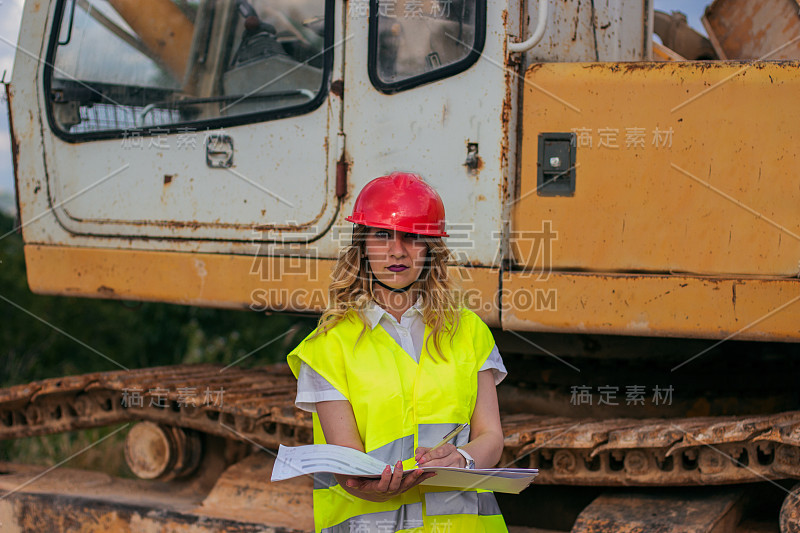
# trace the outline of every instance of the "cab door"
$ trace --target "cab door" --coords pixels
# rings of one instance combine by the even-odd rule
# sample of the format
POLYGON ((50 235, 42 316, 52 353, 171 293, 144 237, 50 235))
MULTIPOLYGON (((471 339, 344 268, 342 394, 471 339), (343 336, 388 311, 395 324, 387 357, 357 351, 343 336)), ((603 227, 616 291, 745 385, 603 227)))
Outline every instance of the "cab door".
POLYGON ((350 187, 355 192, 371 179, 398 170, 417 172, 441 194, 447 211, 448 243, 461 263, 479 267, 495 267, 500 264, 504 206, 513 167, 515 114, 512 110, 517 85, 513 69, 506 65, 505 49, 508 29, 519 23, 512 14, 519 12, 518 4, 480 0, 433 0, 424 2, 363 0, 348 3, 348 41, 346 46, 345 125, 347 153, 351 164, 350 187))
MULTIPOLYGON (((34 66, 30 58, 18 56, 17 87, 34 82, 25 75, 35 75, 42 132, 46 186, 38 188, 22 221, 49 211, 54 214, 26 228, 26 242, 180 250, 236 251, 250 240, 308 241, 325 232, 336 214, 334 147, 342 102, 328 91, 332 77, 341 78, 342 59, 332 44, 337 40, 333 0, 201 0, 189 1, 61 0, 52 3, 48 14, 27 9, 25 22, 29 34, 48 35, 45 61, 34 66)), ((20 176, 21 182, 35 177, 20 176)))

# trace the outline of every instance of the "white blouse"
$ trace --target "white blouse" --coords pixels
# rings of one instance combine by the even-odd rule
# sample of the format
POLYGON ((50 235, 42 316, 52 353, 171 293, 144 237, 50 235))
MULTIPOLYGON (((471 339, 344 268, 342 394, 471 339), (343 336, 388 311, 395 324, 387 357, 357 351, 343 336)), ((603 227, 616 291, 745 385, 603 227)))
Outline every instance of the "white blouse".
MULTIPOLYGON (((363 311, 371 329, 380 325, 408 355, 418 363, 423 349, 425 325, 422 319, 422 314, 417 302, 402 315, 399 322, 388 312, 373 302, 363 311)), ((316 403, 321 401, 342 400, 347 399, 337 389, 307 364, 302 363, 298 378, 298 389, 295 405, 300 409, 311 412, 316 412, 316 403)), ((492 370, 494 377, 495 385, 499 384, 506 376, 507 372, 496 344, 480 370, 492 370)))

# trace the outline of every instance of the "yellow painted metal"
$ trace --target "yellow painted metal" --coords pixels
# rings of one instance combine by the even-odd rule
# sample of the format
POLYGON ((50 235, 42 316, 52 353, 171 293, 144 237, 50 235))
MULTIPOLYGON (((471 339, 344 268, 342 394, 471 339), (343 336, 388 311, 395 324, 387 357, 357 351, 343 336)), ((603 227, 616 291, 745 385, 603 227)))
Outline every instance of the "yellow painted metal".
POLYGON ((308 261, 300 258, 239 256, 216 254, 199 254, 25 245, 25 256, 30 289, 36 293, 169 302, 204 306, 246 308, 251 307, 313 312, 323 308, 327 297, 327 285, 332 260, 308 261))
POLYGON ((163 63, 167 67, 174 78, 181 81, 186 70, 186 65, 192 41, 194 25, 171 0, 108 0, 112 6, 131 27, 139 38, 163 63))
MULTIPOLYGON (((497 269, 455 268, 451 271, 462 287, 469 307, 477 312, 491 327, 501 326, 498 302, 502 299, 502 328, 508 330, 720 338, 734 334, 737 339, 800 341, 800 327, 796 318, 800 312, 800 280, 726 279, 681 276, 551 273, 546 276, 528 272, 505 272, 499 292, 497 269)), ((37 293, 170 302, 194 305, 300 312, 320 312, 325 304, 332 260, 279 257, 258 257, 25 245, 25 253, 30 289, 37 293)))
POLYGON ((587 273, 553 273, 543 277, 527 272, 511 272, 503 276, 504 305, 502 313, 502 329, 521 331, 596 333, 642 336, 663 336, 747 340, 764 340, 800 342, 800 280, 730 279, 667 275, 623 275, 587 273))
MULTIPOLYGON (((512 252, 518 264, 537 268, 544 265, 530 232, 541 230, 542 221, 550 221, 557 235, 548 267, 560 270, 585 270, 599 272, 635 272, 796 277, 800 260, 800 151, 800 106, 796 103, 800 85, 800 62, 728 63, 693 63, 543 64, 533 66, 526 72, 522 128, 520 190, 513 211, 512 252), (544 197, 537 192, 537 137, 540 132, 573 132, 577 133, 576 188, 573 197, 544 197)), ((710 316, 700 322, 708 329, 714 322, 710 316)))
MULTIPOLYGON (((327 303, 327 291, 333 260, 292 257, 257 257, 236 255, 185 253, 26 245, 25 254, 29 287, 35 293, 168 302, 204 306, 299 312, 321 312, 327 303)), ((454 268, 451 272, 459 281, 471 308, 491 326, 499 326, 499 311, 496 301, 499 270, 484 268, 454 268)))

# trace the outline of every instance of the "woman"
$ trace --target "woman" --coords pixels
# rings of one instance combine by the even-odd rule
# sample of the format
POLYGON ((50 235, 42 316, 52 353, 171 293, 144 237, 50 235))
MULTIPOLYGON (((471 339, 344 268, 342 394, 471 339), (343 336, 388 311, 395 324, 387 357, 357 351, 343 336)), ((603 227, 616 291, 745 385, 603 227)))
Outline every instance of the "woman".
POLYGON ((388 463, 380 479, 339 476, 314 477, 314 515, 316 531, 346 532, 447 531, 453 532, 508 531, 492 492, 458 489, 419 484, 434 475, 415 469, 415 465, 490 468, 496 464, 504 447, 495 387, 506 373, 489 329, 474 313, 459 306, 446 264, 450 254, 444 242, 444 206, 438 194, 417 175, 397 172, 368 182, 356 200, 353 214, 346 219, 355 224, 352 243, 342 253, 334 269, 329 305, 316 330, 287 356, 298 383, 297 407, 314 412, 314 442, 352 447, 388 463), (449 444, 427 452, 451 430, 466 421, 470 425, 449 444))

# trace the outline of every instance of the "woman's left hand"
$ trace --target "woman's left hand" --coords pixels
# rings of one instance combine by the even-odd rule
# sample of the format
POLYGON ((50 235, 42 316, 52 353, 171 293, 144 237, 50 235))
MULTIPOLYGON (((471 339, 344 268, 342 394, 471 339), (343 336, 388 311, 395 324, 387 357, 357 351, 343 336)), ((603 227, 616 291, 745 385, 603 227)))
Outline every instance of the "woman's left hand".
POLYGON ((426 466, 457 467, 463 468, 466 467, 466 459, 457 451, 456 446, 451 443, 447 443, 432 451, 427 447, 418 447, 415 452, 415 459, 420 467, 426 466))
POLYGON ((403 493, 427 479, 436 475, 433 471, 425 473, 420 470, 416 469, 404 476, 402 462, 398 461, 393 469, 387 465, 383 471, 380 479, 374 479, 359 477, 349 477, 336 474, 335 477, 344 490, 353 495, 368 501, 383 502, 403 493))

